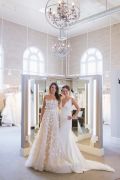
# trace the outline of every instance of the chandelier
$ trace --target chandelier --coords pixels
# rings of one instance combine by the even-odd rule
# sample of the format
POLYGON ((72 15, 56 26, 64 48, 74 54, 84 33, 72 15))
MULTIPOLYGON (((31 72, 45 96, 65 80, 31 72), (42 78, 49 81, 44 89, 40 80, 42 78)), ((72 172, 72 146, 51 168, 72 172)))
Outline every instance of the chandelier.
POLYGON ((60 1, 56 0, 48 0, 47 4, 46 5, 45 12, 46 18, 50 24, 54 27, 59 29, 63 28, 67 28, 75 24, 78 20, 80 16, 79 0, 58 0, 60 1))
POLYGON ((62 58, 63 57, 67 56, 70 52, 71 48, 70 43, 66 40, 64 41, 58 41, 52 46, 52 50, 54 54, 55 55, 62 58))

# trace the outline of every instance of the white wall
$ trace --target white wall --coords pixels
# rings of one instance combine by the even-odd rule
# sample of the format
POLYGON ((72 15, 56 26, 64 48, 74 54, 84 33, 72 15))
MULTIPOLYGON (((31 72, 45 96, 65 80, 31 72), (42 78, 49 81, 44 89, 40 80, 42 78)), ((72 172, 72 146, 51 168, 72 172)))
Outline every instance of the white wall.
MULTIPOLYGON (((7 69, 5 72, 5 84, 18 84, 20 81, 20 71, 22 71, 23 55, 24 52, 27 47, 33 46, 38 47, 41 51, 43 55, 45 62, 45 73, 52 74, 65 74, 65 60, 58 59, 57 57, 53 56, 51 49, 52 46, 56 39, 55 37, 33 30, 29 28, 28 31, 28 43, 27 40, 27 27, 20 25, 4 20, 3 21, 3 33, 1 33, 1 29, 2 21, 0 18, 0 45, 1 43, 4 49, 4 67, 10 69, 17 69, 18 71, 14 71, 11 76, 6 75, 8 74, 7 69)), ((110 86, 110 77, 106 77, 106 73, 111 70, 114 69, 119 69, 120 67, 120 60, 119 62, 120 54, 119 48, 120 46, 120 24, 116 24, 111 27, 111 50, 110 47, 110 28, 108 27, 92 32, 88 32, 88 42, 87 39, 87 34, 83 34, 76 37, 71 38, 70 40, 72 49, 70 54, 68 58, 69 65, 68 68, 68 74, 80 74, 80 61, 83 54, 87 49, 93 47, 98 48, 101 52, 103 56, 103 78, 104 86, 109 88, 110 86)))
POLYGON ((120 28, 120 24, 116 24, 111 26, 111 38, 110 35, 110 27, 108 27, 94 31, 88 33, 88 42, 87 39, 87 34, 83 34, 76 37, 70 38, 72 49, 71 53, 69 57, 69 74, 80 74, 80 63, 83 53, 89 48, 97 48, 99 49, 103 56, 103 80, 105 87, 110 87, 110 77, 107 77, 106 74, 108 75, 107 72, 112 70, 115 69, 120 69, 120 28))
POLYGON ((4 76, 4 83, 7 84, 16 85, 20 83, 20 75, 22 71, 23 61, 23 54, 26 48, 32 46, 39 48, 43 55, 45 62, 45 73, 52 74, 63 74, 63 64, 62 60, 54 56, 51 48, 56 39, 55 37, 28 28, 28 39, 27 36, 27 27, 20 25, 4 20, 3 21, 3 27, 2 25, 2 21, 0 18, 0 44, 2 44, 4 51, 4 69, 5 67, 4 76), (8 70, 6 69, 12 69, 12 75, 8 76, 8 70))

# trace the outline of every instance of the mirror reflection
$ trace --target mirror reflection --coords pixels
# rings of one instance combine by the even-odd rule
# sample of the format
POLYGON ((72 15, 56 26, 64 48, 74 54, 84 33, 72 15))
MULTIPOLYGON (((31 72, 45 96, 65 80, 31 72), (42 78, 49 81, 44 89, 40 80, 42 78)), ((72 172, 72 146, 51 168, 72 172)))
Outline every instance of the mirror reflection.
MULTIPOLYGON (((81 109, 76 120, 77 121, 73 121, 73 131, 77 137, 77 141, 81 144, 85 145, 94 146, 94 144, 98 141, 97 124, 96 110, 97 106, 97 97, 97 80, 95 76, 87 76, 89 77, 81 78, 78 80, 74 80, 73 82, 74 92, 74 96, 79 105, 81 109)), ((75 111, 74 109, 73 112, 75 111)))
MULTIPOLYGON (((82 79, 78 79, 80 80, 73 80, 73 85, 71 94, 78 104, 80 108, 80 112, 78 114, 77 119, 72 121, 72 128, 73 132, 79 137, 80 140, 80 136, 89 132, 88 128, 86 126, 88 110, 87 107, 88 97, 87 93, 88 94, 86 87, 87 83, 88 85, 88 80, 84 79, 84 80, 82 79)), ((73 107, 73 109, 72 113, 73 115, 76 111, 75 107, 73 107)))
POLYGON ((46 89, 46 81, 44 80, 39 80, 31 79, 33 80, 29 80, 29 92, 28 90, 29 94, 28 96, 29 98, 28 102, 29 115, 28 113, 29 124, 28 126, 29 130, 28 132, 30 136, 30 141, 33 142, 34 138, 37 133, 38 130, 40 126, 40 120, 39 122, 40 118, 41 109, 43 101, 43 99, 46 91, 45 87, 46 89))

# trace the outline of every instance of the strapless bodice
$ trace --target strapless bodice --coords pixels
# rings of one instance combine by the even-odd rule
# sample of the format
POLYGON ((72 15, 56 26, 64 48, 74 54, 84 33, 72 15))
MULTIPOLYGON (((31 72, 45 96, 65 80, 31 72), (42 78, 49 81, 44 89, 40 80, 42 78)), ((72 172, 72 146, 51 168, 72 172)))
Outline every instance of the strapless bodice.
POLYGON ((46 100, 46 107, 45 105, 46 110, 57 110, 58 106, 58 101, 56 100, 46 100))

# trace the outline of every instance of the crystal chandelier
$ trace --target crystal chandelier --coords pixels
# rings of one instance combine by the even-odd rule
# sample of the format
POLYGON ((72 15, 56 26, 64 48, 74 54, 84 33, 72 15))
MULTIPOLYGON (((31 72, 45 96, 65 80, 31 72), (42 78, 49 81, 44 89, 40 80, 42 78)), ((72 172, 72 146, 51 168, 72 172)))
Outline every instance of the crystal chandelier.
POLYGON ((52 46, 52 50, 54 54, 55 55, 62 58, 63 57, 67 56, 70 52, 71 48, 70 43, 66 40, 64 41, 58 41, 52 46))
POLYGON ((75 24, 78 20, 80 16, 79 0, 58 0, 60 1, 56 0, 48 0, 47 5, 46 3, 45 14, 48 21, 53 27, 61 29, 62 28, 67 28, 75 24))

